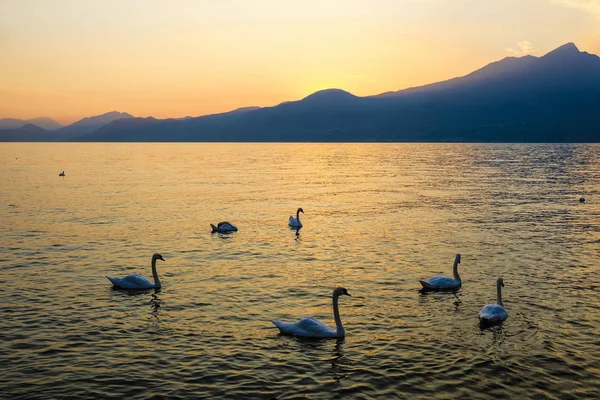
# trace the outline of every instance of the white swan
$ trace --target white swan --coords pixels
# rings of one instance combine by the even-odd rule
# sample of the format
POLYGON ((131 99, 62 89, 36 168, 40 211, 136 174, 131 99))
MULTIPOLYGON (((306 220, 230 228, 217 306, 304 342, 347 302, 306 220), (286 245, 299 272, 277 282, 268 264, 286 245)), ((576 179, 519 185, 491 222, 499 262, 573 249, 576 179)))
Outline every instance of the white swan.
POLYGON ((293 228, 300 228, 303 226, 300 220, 299 215, 300 212, 304 213, 303 209, 301 208, 299 208, 297 209, 296 218, 290 215, 288 225, 293 228))
POLYGON ((123 278, 115 278, 107 276, 106 277, 116 288, 123 289, 142 289, 161 288, 161 283, 158 277, 156 266, 156 260, 160 260, 165 261, 160 254, 154 254, 152 257, 152 271, 154 282, 138 274, 130 274, 123 278))
POLYGON ((488 304, 481 310, 479 314, 479 318, 482 323, 486 323, 491 324, 500 322, 505 320, 509 316, 506 310, 503 306, 502 298, 501 287, 504 287, 503 279, 501 277, 497 279, 497 304, 488 304))
POLYGON ((212 233, 218 232, 219 233, 223 233, 234 232, 238 231, 238 228, 232 224, 228 222, 224 221, 225 222, 219 222, 216 226, 212 224, 210 224, 212 228, 212 233))
POLYGON ((458 273, 458 265, 461 261, 461 255, 456 253, 453 269, 453 278, 445 276, 438 276, 431 278, 426 281, 420 281, 421 285, 423 286, 423 290, 451 290, 456 289, 460 287, 462 283, 461 279, 458 273))
POLYGON ((60 174, 59 172, 59 176, 65 177, 63 176, 65 176, 65 172, 63 170, 60 174))
POLYGON ((345 337, 345 332, 340 317, 338 306, 338 299, 340 295, 344 295, 351 296, 345 288, 339 287, 333 291, 333 310, 336 326, 335 330, 318 320, 312 317, 305 317, 296 322, 285 322, 278 320, 273 320, 272 323, 279 329, 282 334, 304 337, 315 338, 328 338, 345 337))

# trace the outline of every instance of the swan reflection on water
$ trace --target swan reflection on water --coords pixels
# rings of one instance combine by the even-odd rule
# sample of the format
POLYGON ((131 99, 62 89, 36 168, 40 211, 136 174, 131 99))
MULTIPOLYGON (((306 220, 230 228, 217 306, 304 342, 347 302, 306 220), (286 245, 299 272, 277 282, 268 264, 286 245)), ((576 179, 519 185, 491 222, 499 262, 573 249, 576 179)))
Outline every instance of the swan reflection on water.
POLYGON ((334 357, 330 360, 331 364, 331 371, 333 375, 334 380, 339 383, 349 374, 344 371, 344 366, 348 364, 345 360, 345 355, 343 349, 343 345, 345 341, 345 338, 338 338, 336 341, 334 357))
POLYGON ((162 301, 160 297, 158 296, 161 292, 161 288, 138 289, 124 290, 116 287, 112 287, 112 290, 115 295, 119 295, 131 297, 142 296, 146 295, 151 293, 151 298, 146 304, 150 305, 151 313, 152 318, 159 319, 159 316, 158 316, 162 301))
POLYGON ((327 369, 327 373, 331 375, 334 381, 339 383, 349 375, 348 367, 353 365, 346 357, 344 349, 345 337, 335 338, 319 338, 301 337, 295 336, 291 337, 280 333, 277 338, 292 341, 297 344, 299 352, 305 355, 315 355, 321 362, 326 361, 331 367, 327 369), (330 346, 335 339, 335 343, 332 349, 330 346), (325 361, 321 356, 328 355, 325 361))
POLYGON ((160 293, 161 293, 162 289, 160 288, 135 289, 123 289, 116 287, 112 286, 114 287, 111 287, 112 292, 116 294, 120 294, 132 297, 145 295, 152 292, 152 296, 154 296, 160 293))
POLYGON ((445 297, 451 295, 454 297, 453 306, 454 304, 454 311, 455 313, 460 311, 460 306, 462 305, 462 301, 459 296, 462 293, 461 288, 459 288, 453 291, 432 291, 420 289, 419 292, 420 296, 420 303, 425 304, 425 299, 431 296, 435 298, 436 300, 440 300, 445 297))
POLYGON ((479 324, 480 332, 482 336, 488 333, 492 333, 492 344, 496 345, 497 344, 503 341, 503 340, 506 335, 503 324, 502 323, 498 324, 488 324, 480 322, 479 324))
POLYGON ((149 302, 148 304, 150 305, 152 310, 151 314, 154 318, 158 320, 159 319, 158 314, 159 310, 161 306, 161 300, 157 295, 160 290, 158 290, 158 291, 152 294, 152 298, 149 302))

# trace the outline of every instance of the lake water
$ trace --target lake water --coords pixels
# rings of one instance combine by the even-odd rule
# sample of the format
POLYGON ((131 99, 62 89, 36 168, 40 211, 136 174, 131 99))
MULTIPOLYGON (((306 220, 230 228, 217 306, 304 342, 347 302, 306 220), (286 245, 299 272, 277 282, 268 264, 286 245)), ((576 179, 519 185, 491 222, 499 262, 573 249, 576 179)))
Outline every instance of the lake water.
POLYGON ((5 144, 0 144, 1 201, 1 241, 0 398, 90 398, 333 399, 506 398, 567 399, 600 398, 600 145, 418 144, 5 144), (353 296, 340 298, 340 310, 347 336, 342 340, 303 340, 279 335, 270 319, 294 320, 310 314, 332 325, 331 292, 337 286, 344 286, 353 296), (122 276, 136 271, 151 278, 150 259, 158 251, 167 261, 157 263, 163 290, 135 294, 113 290, 105 275, 122 276), (419 281, 441 273, 450 276, 455 253, 461 253, 462 289, 456 293, 419 294, 419 281), (510 315, 502 326, 481 330, 477 312, 496 298, 495 279, 504 277, 504 304, 510 315), (237 224, 239 232, 225 236, 210 233, 210 224, 224 220, 237 224), (301 206, 304 227, 297 233, 287 227, 287 219, 301 206))

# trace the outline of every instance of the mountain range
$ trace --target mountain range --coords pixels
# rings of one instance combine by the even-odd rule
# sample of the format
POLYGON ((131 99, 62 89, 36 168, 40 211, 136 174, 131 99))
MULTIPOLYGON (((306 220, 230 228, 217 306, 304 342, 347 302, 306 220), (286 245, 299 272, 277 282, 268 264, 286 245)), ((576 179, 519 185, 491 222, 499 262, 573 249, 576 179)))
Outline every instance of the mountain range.
POLYGON ((543 56, 508 57, 488 65, 465 76, 427 85, 372 96, 360 97, 339 89, 328 89, 314 93, 301 100, 282 103, 273 107, 247 107, 224 113, 179 119, 135 118, 125 113, 111 113, 83 120, 51 132, 37 130, 30 124, 21 127, 22 132, 0 129, 0 140, 170 142, 174 141, 201 142, 205 141, 238 142, 270 141, 283 142, 500 142, 600 142, 600 57, 581 51, 572 43, 568 43, 543 56))
POLYGON ((127 113, 113 111, 101 115, 84 118, 69 125, 63 126, 49 118, 45 117, 26 121, 8 118, 0 120, 0 131, 0 141, 35 141, 39 142, 56 141, 67 141, 76 140, 94 132, 100 128, 116 120, 122 119, 135 118, 127 113), (40 121, 44 122, 43 125, 35 122, 40 121), (53 127, 52 129, 46 128, 49 126, 53 127))
POLYGON ((48 117, 41 117, 37 118, 28 120, 24 120, 9 118, 0 119, 0 129, 17 129, 29 124, 31 124, 46 130, 50 131, 58 129, 64 126, 48 117))

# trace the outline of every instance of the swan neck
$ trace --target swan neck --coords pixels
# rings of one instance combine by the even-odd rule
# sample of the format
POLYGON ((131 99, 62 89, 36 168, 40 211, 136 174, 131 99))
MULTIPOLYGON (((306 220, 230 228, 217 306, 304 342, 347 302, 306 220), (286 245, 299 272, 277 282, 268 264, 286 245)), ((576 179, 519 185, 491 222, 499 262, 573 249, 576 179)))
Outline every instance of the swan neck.
POLYGON ((499 282, 497 285, 497 304, 503 307, 502 294, 501 284, 499 282))
POLYGON ((342 324, 339 312, 338 301, 339 296, 334 294, 333 299, 333 310, 336 327, 337 336, 345 336, 345 331, 342 324))
POLYGON ((461 279, 458 272, 458 264, 459 264, 458 260, 455 260, 453 268, 453 276, 455 280, 460 281, 461 281, 461 279))
POLYGON ((161 283, 158 276, 156 266, 156 259, 153 258, 152 263, 152 271, 154 282, 156 288, 160 288, 161 287, 161 283))
POLYGON ((300 212, 298 209, 297 212, 296 219, 299 223, 300 221, 299 216, 300 212))

